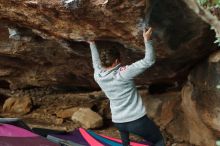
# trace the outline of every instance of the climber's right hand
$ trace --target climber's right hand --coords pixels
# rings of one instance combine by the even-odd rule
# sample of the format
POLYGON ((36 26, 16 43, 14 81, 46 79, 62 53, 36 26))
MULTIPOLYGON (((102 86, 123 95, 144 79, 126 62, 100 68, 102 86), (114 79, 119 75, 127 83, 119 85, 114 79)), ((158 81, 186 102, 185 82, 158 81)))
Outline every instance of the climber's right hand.
POLYGON ((143 35, 145 41, 151 40, 152 31, 153 33, 152 27, 150 27, 146 30, 144 30, 143 35))
POLYGON ((96 42, 93 40, 88 40, 87 43, 92 44, 96 42))

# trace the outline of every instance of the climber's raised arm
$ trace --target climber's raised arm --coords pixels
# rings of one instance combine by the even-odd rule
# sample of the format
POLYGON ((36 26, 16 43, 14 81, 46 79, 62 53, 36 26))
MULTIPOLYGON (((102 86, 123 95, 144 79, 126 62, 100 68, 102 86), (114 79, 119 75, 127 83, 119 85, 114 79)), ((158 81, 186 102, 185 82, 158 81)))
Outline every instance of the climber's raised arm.
POLYGON ((143 72, 148 68, 154 64, 155 62, 155 54, 154 49, 152 45, 151 36, 152 32, 152 28, 149 28, 148 31, 144 32, 143 34, 145 46, 145 57, 142 59, 130 65, 125 66, 120 69, 119 76, 120 78, 125 79, 127 80, 132 79, 143 72))
POLYGON ((101 68, 101 63, 98 51, 96 46, 95 41, 88 41, 88 42, 90 46, 91 54, 92 58, 92 62, 94 70, 96 71, 101 68))

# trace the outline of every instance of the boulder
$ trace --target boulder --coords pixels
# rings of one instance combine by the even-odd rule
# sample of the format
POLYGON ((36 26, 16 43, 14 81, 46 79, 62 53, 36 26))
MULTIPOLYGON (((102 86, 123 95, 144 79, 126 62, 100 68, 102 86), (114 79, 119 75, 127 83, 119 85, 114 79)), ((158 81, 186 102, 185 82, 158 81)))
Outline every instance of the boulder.
POLYGON ((102 126, 103 125, 103 121, 102 117, 98 114, 92 111, 91 109, 87 108, 80 108, 79 110, 75 112, 72 116, 72 120, 76 122, 79 122, 83 127, 87 129, 94 128, 98 128, 102 126))
POLYGON ((179 94, 178 93, 176 97, 176 94, 170 94, 171 96, 167 99, 169 100, 165 100, 162 105, 161 108, 160 117, 159 115, 156 119, 156 123, 157 122, 159 126, 160 124, 161 129, 165 129, 165 128, 175 117, 176 111, 180 102, 179 94))
POLYGON ((75 107, 72 108, 64 109, 63 109, 59 111, 56 113, 57 117, 65 119, 66 118, 71 118, 72 116, 79 108, 75 107))
POLYGON ((220 65, 219 54, 220 50, 210 55, 208 59, 203 61, 194 68, 191 72, 188 78, 189 85, 183 89, 184 93, 188 91, 189 92, 182 97, 183 101, 183 109, 187 115, 189 122, 192 127, 189 128, 194 136, 197 134, 197 140, 195 141, 196 137, 191 137, 191 141, 195 143, 199 142, 207 142, 202 145, 212 145, 217 137, 219 137, 220 126, 219 122, 220 116, 220 110, 219 106, 220 102, 220 94, 219 90, 220 72, 219 63, 220 65), (208 141, 204 141, 205 138, 208 141))
MULTIPOLYGON (((193 68, 188 77, 188 81, 184 85, 181 92, 181 107, 178 103, 173 107, 180 107, 178 108, 170 108, 174 105, 171 104, 172 102, 166 106, 168 110, 165 110, 165 113, 171 110, 175 111, 174 116, 172 120, 165 128, 169 135, 173 135, 172 136, 176 142, 188 142, 193 145, 201 145, 208 146, 215 145, 215 142, 219 135, 220 128, 219 121, 220 114, 219 109, 220 100, 219 95, 219 80, 220 82, 219 75, 219 64, 220 62, 219 57, 220 51, 216 51, 208 57, 208 59, 203 61, 193 68), (168 106, 172 106, 169 108, 168 106)), ((163 110, 160 112, 164 114, 163 110)), ((165 103, 169 103, 166 100, 165 103)), ((163 120, 163 115, 161 114, 162 118, 163 120)), ((165 120, 163 123, 167 121, 165 120)))
POLYGON ((195 93, 195 99, 197 103, 197 109, 202 118, 204 123, 205 123, 211 128, 216 131, 220 131, 220 125, 219 121, 220 117, 220 107, 219 109, 220 99, 220 61, 219 57, 220 51, 216 51, 215 53, 211 54, 208 60, 202 62, 195 68, 191 72, 189 80, 194 84, 195 88, 194 95, 195 93))
POLYGON ((66 6, 65 1, 57 0, 51 1, 43 0, 34 2, 32 1, 8 1, 0 0, 0 19, 4 24, 0 23, 0 31, 1 35, 0 46, 0 76, 5 79, 10 83, 10 89, 17 89, 31 87, 48 87, 52 86, 71 89, 75 87, 94 89, 98 88, 93 79, 93 72, 88 44, 84 42, 88 39, 96 39, 99 48, 106 47, 112 47, 119 48, 122 53, 123 64, 129 64, 144 57, 144 46, 142 34, 142 30, 145 23, 144 18, 152 8, 150 24, 154 29, 153 40, 157 55, 157 60, 155 65, 149 69, 141 76, 137 78, 137 84, 142 85, 161 82, 166 83, 181 82, 185 79, 190 68, 203 58, 215 50, 217 46, 213 44, 215 37, 215 33, 210 28, 208 24, 203 21, 181 0, 172 0, 160 1, 153 6, 151 1, 147 0, 135 0, 131 2, 129 0, 113 1, 102 1, 98 0, 86 1, 74 1, 66 6), (17 40, 9 39, 8 28, 14 28, 22 38, 33 38, 28 41, 23 39, 17 40))
POLYGON ((63 124, 63 120, 64 122, 63 118, 56 118, 55 120, 55 124, 58 125, 59 125, 63 124))
POLYGON ((172 139, 176 142, 189 142, 189 130, 187 126, 186 125, 186 121, 184 116, 181 111, 182 110, 177 110, 176 113, 175 117, 166 127, 166 131, 168 135, 172 135, 172 139))
POLYGON ((145 106, 147 111, 147 115, 151 118, 159 125, 161 129, 165 129, 168 124, 176 117, 176 112, 180 104, 180 99, 181 97, 179 92, 167 92, 167 93, 151 95, 145 91, 140 91, 145 106))
POLYGON ((193 99, 195 95, 194 94, 195 91, 193 85, 189 82, 183 87, 182 92, 182 104, 181 102, 182 109, 184 113, 185 125, 184 127, 186 128, 188 132, 187 135, 189 135, 189 140, 188 140, 191 144, 208 146, 215 145, 215 136, 214 136, 212 131, 208 126, 204 124, 197 109, 197 102, 194 100, 193 99))
POLYGON ((3 112, 7 112, 19 114, 26 114, 31 111, 31 110, 33 106, 32 99, 30 97, 26 96, 27 97, 14 97, 8 98, 5 102, 3 106, 3 112))
POLYGON ((159 98, 153 98, 153 96, 149 96, 149 94, 146 99, 145 97, 143 101, 147 111, 149 117, 154 118, 156 118, 158 116, 158 112, 163 103, 159 98))
MULTIPOLYGON (((93 78, 93 72, 88 44, 85 43, 86 40, 95 39, 97 43, 98 48, 109 47, 114 47, 120 50, 122 55, 123 64, 129 64, 144 57, 144 46, 142 34, 143 28, 145 24, 145 16, 151 17, 149 24, 154 28, 153 39, 156 52, 156 63, 139 77, 136 80, 137 85, 156 84, 154 85, 168 85, 174 82, 180 89, 182 84, 187 78, 188 74, 192 68, 194 68, 190 74, 188 83, 182 88, 182 97, 170 98, 157 97, 144 99, 149 115, 153 119, 178 142, 189 142, 193 144, 209 146, 214 144, 213 142, 220 130, 219 119, 219 91, 220 87, 219 82, 219 53, 215 54, 214 57, 210 57, 209 62, 205 60, 207 56, 217 50, 218 46, 214 44, 216 33, 219 37, 219 20, 208 13, 196 4, 196 0, 168 0, 160 1, 154 5, 150 0, 118 0, 113 1, 93 0, 55 0, 51 1, 45 0, 36 1, 26 0, 0 0, 0 32, 1 36, 0 45, 0 77, 8 83, 6 87, 11 90, 32 88, 37 87, 55 87, 55 89, 64 89, 68 91, 78 89, 85 89, 96 90, 98 87, 93 78), (8 29, 13 28, 17 33, 13 36, 11 30, 8 33, 8 29), (215 30, 210 30, 210 23, 215 30), (151 16, 147 13, 152 9, 151 16), (203 60, 202 64, 197 64, 203 60)), ((98 115, 88 109, 81 109, 74 113, 72 119, 81 123, 86 127, 99 127, 102 120, 95 121, 102 118, 93 118, 86 120, 92 115, 98 115), (95 126, 94 122, 99 124, 95 126)), ((6 112, 16 101, 11 99, 8 105, 3 107, 6 112)), ((69 112, 61 114, 64 117, 70 114, 69 112)))
POLYGON ((0 19, 3 19, 7 21, 18 21, 21 25, 33 28, 34 32, 40 35, 45 38, 54 38, 52 39, 60 38, 64 41, 73 40, 97 39, 112 40, 116 40, 123 43, 140 49, 143 45, 141 36, 142 34, 142 28, 144 24, 144 13, 151 7, 150 0, 135 0, 131 3, 129 0, 117 1, 108 1, 104 4, 98 0, 93 0, 89 1, 83 0, 73 0, 75 1, 59 0, 50 1, 44 0, 35 2, 29 1, 7 1, 1 0, 0 3, 1 10, 0 11, 0 19))

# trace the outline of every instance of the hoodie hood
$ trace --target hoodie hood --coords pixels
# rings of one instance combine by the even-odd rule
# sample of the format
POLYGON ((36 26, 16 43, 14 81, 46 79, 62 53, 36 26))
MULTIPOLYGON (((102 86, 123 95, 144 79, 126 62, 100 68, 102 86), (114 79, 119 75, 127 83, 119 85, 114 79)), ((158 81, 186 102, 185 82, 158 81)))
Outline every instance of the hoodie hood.
POLYGON ((121 64, 116 65, 114 68, 111 69, 107 69, 103 68, 102 69, 98 75, 100 77, 104 77, 111 73, 111 72, 116 71, 120 68, 121 64))

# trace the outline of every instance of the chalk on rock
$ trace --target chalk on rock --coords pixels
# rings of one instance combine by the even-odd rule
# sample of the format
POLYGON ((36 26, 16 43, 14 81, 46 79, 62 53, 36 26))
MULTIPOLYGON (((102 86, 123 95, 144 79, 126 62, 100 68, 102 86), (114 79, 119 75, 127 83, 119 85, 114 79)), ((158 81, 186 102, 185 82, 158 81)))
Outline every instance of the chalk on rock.
POLYGON ((18 41, 23 41, 28 42, 32 40, 32 37, 27 35, 27 33, 23 32, 18 28, 14 27, 9 27, 8 29, 9 35, 9 39, 12 39, 18 41))
POLYGON ((83 3, 83 0, 62 0, 62 2, 63 2, 65 7, 68 8, 73 9, 77 9, 81 7, 82 7, 83 3))
POLYGON ((19 40, 20 40, 20 35, 17 28, 8 28, 9 36, 10 39, 19 40))
POLYGON ((92 3, 96 5, 102 5, 102 6, 106 5, 109 1, 110 0, 91 0, 91 4, 92 3))

